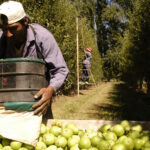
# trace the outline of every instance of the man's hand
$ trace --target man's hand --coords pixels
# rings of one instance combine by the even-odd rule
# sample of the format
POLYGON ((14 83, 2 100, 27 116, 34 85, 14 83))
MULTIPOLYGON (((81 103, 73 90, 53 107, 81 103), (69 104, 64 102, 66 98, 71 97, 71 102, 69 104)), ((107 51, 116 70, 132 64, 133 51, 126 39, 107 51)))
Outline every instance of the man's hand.
POLYGON ((40 96, 41 98, 37 103, 32 106, 33 109, 36 109, 34 110, 34 114, 35 114, 39 116, 45 113, 47 110, 50 103, 51 97, 54 91, 53 87, 49 86, 47 88, 43 88, 33 97, 36 99, 38 99, 40 96))

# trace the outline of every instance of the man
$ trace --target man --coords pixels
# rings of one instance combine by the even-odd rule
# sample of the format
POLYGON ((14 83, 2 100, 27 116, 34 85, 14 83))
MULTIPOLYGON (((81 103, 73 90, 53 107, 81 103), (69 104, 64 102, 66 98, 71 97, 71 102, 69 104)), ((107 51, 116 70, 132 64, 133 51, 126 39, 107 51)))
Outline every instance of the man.
POLYGON ((82 77, 82 81, 86 83, 87 85, 89 81, 90 72, 91 60, 91 52, 92 48, 87 48, 87 51, 86 49, 84 59, 83 62, 82 74, 83 72, 82 77))
POLYGON ((47 111, 48 107, 51 103, 51 98, 54 92, 61 87, 65 80, 69 71, 63 57, 61 52, 53 36, 48 30, 41 26, 37 24, 31 23, 33 24, 29 24, 29 19, 25 12, 23 7, 21 3, 20 2, 12 1, 8 1, 0 5, 1 24, 0 37, 0 58, 12 58, 21 57, 26 58, 24 57, 33 58, 39 58, 39 53, 46 63, 48 67, 50 76, 49 85, 47 88, 42 88, 34 97, 35 99, 41 97, 41 98, 36 104, 32 106, 35 109, 34 114, 41 115, 45 113, 47 111))

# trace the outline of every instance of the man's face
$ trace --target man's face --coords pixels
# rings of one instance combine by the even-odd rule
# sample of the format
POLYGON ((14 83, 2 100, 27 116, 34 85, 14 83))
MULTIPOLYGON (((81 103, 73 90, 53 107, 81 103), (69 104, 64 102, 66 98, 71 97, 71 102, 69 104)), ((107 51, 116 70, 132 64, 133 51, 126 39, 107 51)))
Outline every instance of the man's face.
POLYGON ((19 43, 24 42, 23 40, 25 39, 26 33, 26 26, 20 22, 18 22, 11 24, 7 24, 7 19, 4 18, 2 21, 2 28, 3 32, 8 39, 15 44, 19 43))

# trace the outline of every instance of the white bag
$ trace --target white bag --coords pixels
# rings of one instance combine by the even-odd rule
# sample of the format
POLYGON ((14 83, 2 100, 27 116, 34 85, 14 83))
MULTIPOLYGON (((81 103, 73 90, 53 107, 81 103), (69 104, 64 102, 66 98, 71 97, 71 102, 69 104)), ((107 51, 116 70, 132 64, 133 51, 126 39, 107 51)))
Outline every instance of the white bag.
POLYGON ((10 110, 0 109, 0 135, 2 135, 4 137, 9 139, 18 141, 35 146, 37 142, 38 138, 40 134, 40 129, 42 121, 42 116, 39 117, 39 116, 33 114, 33 112, 21 111, 16 111, 10 110))

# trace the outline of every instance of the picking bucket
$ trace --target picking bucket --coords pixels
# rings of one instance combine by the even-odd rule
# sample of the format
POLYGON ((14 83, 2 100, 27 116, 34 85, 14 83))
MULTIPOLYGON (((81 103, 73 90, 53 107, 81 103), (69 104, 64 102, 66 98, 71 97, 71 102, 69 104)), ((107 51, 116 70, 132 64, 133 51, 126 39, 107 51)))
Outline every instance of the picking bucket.
POLYGON ((9 59, 0 59, 0 102, 22 101, 36 101, 33 97, 40 89, 47 86, 47 82, 45 76, 45 64, 43 60, 41 59, 21 58, 13 58, 9 59))

